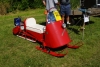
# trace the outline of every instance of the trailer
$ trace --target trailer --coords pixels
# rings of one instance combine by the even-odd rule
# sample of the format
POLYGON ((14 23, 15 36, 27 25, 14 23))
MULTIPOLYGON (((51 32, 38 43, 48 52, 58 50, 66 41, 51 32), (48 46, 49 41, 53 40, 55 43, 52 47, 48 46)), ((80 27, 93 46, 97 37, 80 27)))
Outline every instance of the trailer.
POLYGON ((89 22, 90 18, 89 20, 89 16, 96 16, 100 15, 100 0, 80 0, 80 8, 73 10, 71 10, 70 21, 70 22, 72 25, 76 24, 81 23, 83 27, 85 24, 85 22, 89 22), (88 21, 87 19, 88 17, 88 21), (91 3, 90 4, 90 2, 91 2, 91 3), (76 20, 77 20, 77 21, 76 22, 76 20), (81 22, 80 23, 80 21, 81 21, 81 22))

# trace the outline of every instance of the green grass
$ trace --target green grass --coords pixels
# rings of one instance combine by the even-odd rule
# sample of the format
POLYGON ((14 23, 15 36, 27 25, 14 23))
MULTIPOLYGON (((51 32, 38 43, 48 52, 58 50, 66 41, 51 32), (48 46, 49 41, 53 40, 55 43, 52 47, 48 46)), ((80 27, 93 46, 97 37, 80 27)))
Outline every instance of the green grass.
MULTIPOLYGON (((88 25, 84 26, 86 27, 84 37, 83 41, 82 39, 82 32, 79 32, 79 34, 77 34, 73 31, 68 29, 68 33, 70 31, 73 33, 69 34, 72 39, 74 44, 82 40, 82 42, 85 44, 78 49, 69 49, 68 47, 68 53, 65 57, 61 58, 54 57, 52 56, 37 50, 35 47, 39 45, 39 43, 33 43, 28 41, 15 36, 12 34, 12 30, 14 27, 13 22, 15 17, 21 16, 22 20, 23 20, 28 17, 34 17, 37 21, 39 24, 44 22, 45 20, 45 15, 43 14, 44 10, 45 9, 34 9, 36 10, 31 10, 22 12, 18 12, 14 14, 10 14, 2 16, 0 16, 0 67, 100 67, 100 63, 99 65, 100 59, 100 52, 99 54, 100 48, 100 17, 90 17, 90 21, 91 21, 88 25)), ((77 30, 79 26, 70 26, 73 27, 77 30)))

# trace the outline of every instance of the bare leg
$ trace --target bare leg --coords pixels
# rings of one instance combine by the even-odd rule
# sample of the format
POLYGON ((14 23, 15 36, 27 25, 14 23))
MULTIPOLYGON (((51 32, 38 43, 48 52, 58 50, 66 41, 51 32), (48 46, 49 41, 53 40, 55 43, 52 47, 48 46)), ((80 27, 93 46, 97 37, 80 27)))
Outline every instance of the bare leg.
POLYGON ((62 15, 62 18, 64 24, 64 15, 62 15))
POLYGON ((69 21, 69 16, 66 16, 66 18, 67 24, 71 24, 69 21))

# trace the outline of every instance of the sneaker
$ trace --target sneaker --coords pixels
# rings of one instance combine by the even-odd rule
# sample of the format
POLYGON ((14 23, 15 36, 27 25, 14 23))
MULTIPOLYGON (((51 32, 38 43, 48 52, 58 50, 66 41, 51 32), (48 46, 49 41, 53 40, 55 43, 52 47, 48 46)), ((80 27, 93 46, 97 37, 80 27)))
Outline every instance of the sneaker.
POLYGON ((67 22, 67 24, 71 25, 70 24, 72 23, 67 22))

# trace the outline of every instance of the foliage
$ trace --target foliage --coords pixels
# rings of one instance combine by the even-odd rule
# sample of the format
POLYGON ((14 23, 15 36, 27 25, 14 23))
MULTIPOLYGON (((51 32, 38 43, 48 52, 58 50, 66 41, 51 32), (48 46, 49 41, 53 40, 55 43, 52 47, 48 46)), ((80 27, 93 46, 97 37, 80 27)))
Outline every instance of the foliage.
POLYGON ((70 0, 71 2, 72 9, 74 9, 78 7, 80 7, 80 0, 70 0))
POLYGON ((2 15, 7 14, 9 7, 10 9, 10 4, 6 2, 0 2, 0 14, 2 15))
MULTIPOLYGON (((43 5, 42 0, 0 0, 0 14, 4 14, 17 10, 21 10, 22 11, 28 9, 42 8, 46 7, 44 6, 43 5)), ((73 7, 75 9, 78 5, 79 7, 79 0, 71 0, 72 9, 73 7)))

